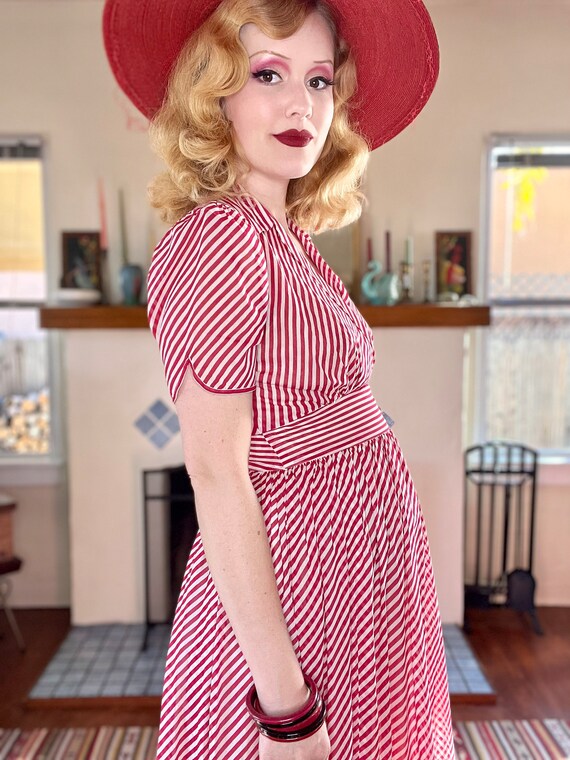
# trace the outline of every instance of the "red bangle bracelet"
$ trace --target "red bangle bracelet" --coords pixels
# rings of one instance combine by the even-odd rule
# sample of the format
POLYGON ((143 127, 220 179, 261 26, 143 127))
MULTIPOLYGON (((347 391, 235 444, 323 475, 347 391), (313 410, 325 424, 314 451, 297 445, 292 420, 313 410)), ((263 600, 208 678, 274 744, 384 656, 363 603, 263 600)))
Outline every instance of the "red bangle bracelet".
POLYGON ((313 679, 304 674, 305 682, 309 690, 309 698, 303 707, 293 713, 283 716, 269 716, 261 711, 255 685, 250 688, 246 697, 246 705, 251 716, 262 734, 274 740, 282 742, 301 740, 315 733, 324 723, 326 712, 326 707, 313 679))
POLYGON ((272 731, 280 732, 293 730, 296 731, 303 730, 314 722, 322 710, 323 706, 323 702, 321 697, 318 695, 313 709, 305 714, 294 720, 283 721, 279 724, 272 723, 264 719, 260 720, 254 717, 254 721, 258 727, 264 727, 272 731))
POLYGON ((246 697, 246 704, 249 712, 255 721, 260 721, 271 726, 287 726, 295 723, 303 719, 314 710, 316 701, 319 695, 315 682, 310 676, 304 675, 305 683, 309 689, 310 693, 308 700, 303 707, 293 713, 283 716, 268 716, 261 710, 255 685, 252 685, 246 697))
POLYGON ((324 703, 322 703, 322 708, 320 713, 312 721, 309 725, 302 729, 285 730, 277 729, 272 729, 263 725, 258 726, 260 733, 275 741, 282 742, 298 741, 306 738, 317 732, 323 724, 326 716, 326 709, 324 703))

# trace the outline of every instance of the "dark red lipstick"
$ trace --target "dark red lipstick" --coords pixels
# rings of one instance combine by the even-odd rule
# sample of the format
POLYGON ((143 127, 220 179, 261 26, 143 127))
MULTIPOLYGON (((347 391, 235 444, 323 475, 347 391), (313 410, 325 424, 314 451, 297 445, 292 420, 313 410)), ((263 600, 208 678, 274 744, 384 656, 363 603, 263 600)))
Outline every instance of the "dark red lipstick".
POLYGON ((274 136, 282 143, 292 147, 305 147, 313 138, 311 134, 306 131, 289 130, 275 135, 274 136))

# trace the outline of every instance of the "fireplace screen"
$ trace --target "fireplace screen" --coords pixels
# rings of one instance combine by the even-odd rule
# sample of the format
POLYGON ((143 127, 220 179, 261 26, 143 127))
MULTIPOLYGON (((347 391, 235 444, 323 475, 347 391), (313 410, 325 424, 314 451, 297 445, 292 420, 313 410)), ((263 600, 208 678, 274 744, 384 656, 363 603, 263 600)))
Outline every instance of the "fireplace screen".
POLYGON ((193 491, 188 474, 184 465, 143 471, 145 578, 145 602, 146 624, 172 622, 189 554, 198 529, 193 491))

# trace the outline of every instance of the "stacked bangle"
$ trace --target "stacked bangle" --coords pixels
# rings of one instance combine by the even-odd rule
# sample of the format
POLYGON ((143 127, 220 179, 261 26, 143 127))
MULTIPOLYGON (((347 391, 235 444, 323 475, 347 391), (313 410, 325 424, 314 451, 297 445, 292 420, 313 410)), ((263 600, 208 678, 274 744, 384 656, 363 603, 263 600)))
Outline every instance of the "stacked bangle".
POLYGON ((324 722, 326 713, 326 707, 313 679, 304 674, 305 682, 310 692, 308 701, 300 710, 288 715, 277 717, 268 716, 263 713, 260 707, 255 685, 250 688, 246 698, 246 703, 248 710, 261 734, 273 740, 280 742, 298 741, 306 738, 317 732, 324 722))

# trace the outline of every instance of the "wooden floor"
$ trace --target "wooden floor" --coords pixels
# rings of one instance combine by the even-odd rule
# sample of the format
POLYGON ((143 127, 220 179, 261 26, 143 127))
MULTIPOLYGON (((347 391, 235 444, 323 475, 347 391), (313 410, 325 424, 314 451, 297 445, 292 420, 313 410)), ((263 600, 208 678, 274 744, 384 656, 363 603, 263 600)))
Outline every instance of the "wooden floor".
MULTIPOLYGON (((472 630, 469 640, 489 681, 497 693, 497 705, 452 705, 454 720, 472 720, 532 718, 570 718, 570 608, 541 608, 538 613, 546 635, 540 637, 533 633, 531 626, 510 610, 471 611, 472 630)), ((45 709, 27 709, 24 704, 27 694, 65 637, 70 625, 69 610, 46 610, 17 610, 16 615, 27 644, 27 650, 23 655, 19 652, 4 615, 0 613, 0 682, 0 727, 60 727, 114 725, 158 725, 159 709, 144 707, 127 698, 118 700, 112 709, 45 709)))
POLYGON ((534 633, 527 619, 522 619, 515 611, 504 609, 482 610, 469 610, 469 620, 472 624, 472 632, 467 638, 497 696, 497 705, 457 705, 452 708, 454 720, 476 720, 542 718, 570 719, 570 608, 547 607, 538 609, 538 616, 544 630, 544 636, 539 636, 534 633))

